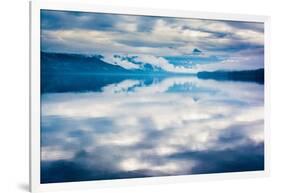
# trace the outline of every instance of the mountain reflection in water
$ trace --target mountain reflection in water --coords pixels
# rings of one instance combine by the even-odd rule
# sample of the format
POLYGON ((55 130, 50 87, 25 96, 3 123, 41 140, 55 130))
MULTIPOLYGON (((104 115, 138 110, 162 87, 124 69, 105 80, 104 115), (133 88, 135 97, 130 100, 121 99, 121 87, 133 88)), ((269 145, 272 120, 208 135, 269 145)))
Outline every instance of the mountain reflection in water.
POLYGON ((63 182, 160 176, 215 173, 264 170, 264 106, 263 85, 249 82, 220 81, 199 79, 195 76, 156 77, 148 76, 135 77, 99 76, 60 76, 49 77, 48 81, 52 81, 52 87, 42 87, 41 106, 41 183, 63 182))

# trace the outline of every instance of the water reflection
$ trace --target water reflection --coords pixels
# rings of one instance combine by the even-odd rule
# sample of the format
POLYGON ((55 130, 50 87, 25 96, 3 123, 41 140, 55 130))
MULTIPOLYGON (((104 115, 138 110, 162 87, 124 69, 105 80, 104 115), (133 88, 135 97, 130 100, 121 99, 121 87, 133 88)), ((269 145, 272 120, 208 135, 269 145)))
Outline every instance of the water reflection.
POLYGON ((193 76, 181 77, 162 77, 154 78, 150 77, 126 78, 111 79, 107 77, 108 82, 89 87, 85 86, 81 91, 75 90, 46 90, 42 93, 41 164, 41 183, 110 179, 156 176, 244 171, 263 170, 264 166, 263 144, 264 140, 263 127, 263 85, 253 83, 224 81, 202 80, 193 76))

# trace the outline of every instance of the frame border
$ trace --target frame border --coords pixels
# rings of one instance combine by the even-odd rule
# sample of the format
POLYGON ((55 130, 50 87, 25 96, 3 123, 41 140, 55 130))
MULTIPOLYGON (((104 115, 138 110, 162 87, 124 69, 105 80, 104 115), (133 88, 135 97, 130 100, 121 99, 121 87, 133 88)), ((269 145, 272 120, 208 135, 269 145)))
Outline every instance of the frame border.
POLYGON ((63 190, 72 190, 109 187, 130 187, 135 186, 156 184, 179 183, 197 181, 235 179, 258 177, 267 177, 270 173, 270 126, 269 122, 270 118, 270 70, 269 66, 270 58, 270 17, 257 15, 236 14, 201 12, 178 10, 152 9, 148 8, 125 7, 111 6, 94 4, 86 2, 70 2, 58 0, 54 1, 38 0, 29 1, 30 9, 30 39, 29 71, 30 75, 29 77, 30 91, 29 103, 30 107, 29 114, 29 153, 29 186, 31 192, 41 192, 63 190), (260 22, 264 23, 264 65, 265 73, 264 96, 264 171, 239 172, 208 174, 200 174, 176 176, 122 179, 94 181, 69 182, 63 183, 41 184, 40 181, 40 9, 71 11, 77 11, 103 13, 135 15, 185 18, 223 20, 233 21, 260 22))

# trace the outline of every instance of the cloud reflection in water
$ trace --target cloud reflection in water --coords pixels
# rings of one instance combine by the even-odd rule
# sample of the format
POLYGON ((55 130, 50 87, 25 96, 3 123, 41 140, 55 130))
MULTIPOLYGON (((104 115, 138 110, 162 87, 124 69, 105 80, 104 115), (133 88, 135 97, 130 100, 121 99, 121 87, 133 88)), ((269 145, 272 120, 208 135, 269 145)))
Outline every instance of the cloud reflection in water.
POLYGON ((173 175, 262 170, 264 166, 264 155, 263 146, 264 140, 263 125, 263 85, 252 83, 230 82, 221 82, 210 80, 201 80, 191 76, 189 77, 173 77, 160 80, 155 80, 150 84, 145 84, 143 80, 132 80, 128 79, 121 82, 104 86, 100 92, 94 92, 46 93, 42 94, 42 114, 41 179, 41 183, 93 180, 173 175))

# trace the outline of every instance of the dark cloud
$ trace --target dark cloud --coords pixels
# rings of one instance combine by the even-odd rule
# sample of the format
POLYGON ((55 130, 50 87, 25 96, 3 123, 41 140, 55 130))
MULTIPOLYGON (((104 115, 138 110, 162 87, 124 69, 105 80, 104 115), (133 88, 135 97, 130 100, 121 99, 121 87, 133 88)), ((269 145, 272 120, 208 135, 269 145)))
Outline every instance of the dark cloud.
POLYGON ((42 10, 41 13, 41 50, 45 51, 54 52, 88 53, 121 52, 143 54, 156 54, 151 52, 155 52, 162 56, 185 54, 191 53, 194 48, 203 49, 207 55, 210 52, 215 52, 219 55, 228 54, 250 49, 254 50, 264 47, 261 39, 264 27, 262 23, 213 20, 191 19, 167 17, 145 16, 110 14, 81 12, 42 10), (99 31, 97 39, 89 37, 88 31, 99 31), (52 33, 58 31, 68 31, 72 33, 52 33), (78 34, 73 30, 84 30, 78 34), (237 34, 239 31, 244 33, 237 34), (162 26, 158 26, 160 22, 162 26), (164 36, 167 32, 167 37, 164 36))
POLYGON ((255 30, 253 31, 262 32, 263 34, 264 30, 264 25, 263 23, 255 22, 245 22, 229 21, 225 21, 225 23, 229 25, 238 29, 255 30))
POLYGON ((158 18, 159 17, 152 17, 146 16, 148 17, 136 17, 138 18, 137 29, 140 32, 151 32, 154 28, 156 22, 158 18))
MULTIPOLYGON (((58 160, 60 161, 55 161, 41 162, 42 165, 41 170, 41 183, 45 184, 48 183, 72 182, 85 181, 99 180, 122 179, 127 178, 131 178, 150 177, 147 175, 145 175, 143 171, 131 171, 129 172, 112 170, 107 164, 106 169, 97 167, 95 168, 91 168, 87 167, 84 163, 81 163, 73 161, 63 160, 58 160)), ((100 159, 95 161, 101 161, 100 159)))
POLYGON ((44 30, 77 29, 82 29, 91 30, 89 29, 108 31, 106 30, 111 30, 111 31, 115 29, 114 26, 120 16, 111 14, 93 13, 82 12, 66 11, 58 11, 46 10, 42 10, 41 13, 41 29, 44 30))
POLYGON ((142 47, 159 48, 175 47, 184 46, 185 44, 185 42, 175 41, 164 41, 162 42, 153 40, 153 39, 125 39, 121 40, 117 40, 117 42, 130 46, 137 47, 142 47))
MULTIPOLYGON (((111 151, 103 149, 103 151, 99 151, 90 154, 83 150, 77 153, 74 159, 70 160, 44 161, 41 162, 41 183, 73 182, 78 181, 104 180, 117 179, 147 177, 155 176, 147 171, 143 170, 127 171, 123 171, 115 165, 119 162, 115 159, 107 160, 104 154, 111 151)), ((184 169, 180 172, 173 174, 174 175, 203 174, 213 173, 234 172, 257 171, 264 170, 264 147, 263 142, 259 144, 248 144, 227 149, 219 150, 197 151, 180 152, 167 157, 167 159, 174 160, 196 160, 197 165, 192 168, 192 171, 185 171, 184 169)), ((166 159, 156 159, 147 157, 146 160, 156 164, 161 164, 165 163, 166 159)), ((163 174, 167 175, 164 170, 163 174)), ((157 176, 161 176, 159 173, 157 176)))
MULTIPOLYGON (((174 79, 169 85, 165 79, 150 82, 136 85, 141 85, 130 93, 123 84, 122 91, 127 95, 117 94, 108 94, 104 91, 88 92, 76 90, 71 93, 62 93, 42 94, 41 151, 41 182, 44 183, 129 178, 155 176, 180 175, 187 175, 203 173, 213 173, 262 170, 264 166, 263 137, 263 121, 259 116, 259 108, 263 103, 262 86, 250 84, 236 85, 233 92, 233 82, 222 82, 209 85, 198 80, 195 85, 193 81, 189 79, 181 83, 174 79), (181 118, 183 108, 187 112, 200 112, 199 114, 208 114, 207 118, 191 119, 181 118), (144 94, 137 94, 137 90, 161 88, 162 92, 156 91, 152 96, 152 101, 144 94), (109 111, 97 116, 89 114, 101 111, 98 104, 102 104, 105 110, 109 107, 109 111), (171 93, 167 89, 178 85, 182 85, 183 90, 171 93), (171 122, 165 122, 162 116, 169 112, 165 119, 169 119, 174 116, 171 122), (164 99, 155 101, 155 97, 160 96, 164 99), (197 96, 200 100, 194 101, 190 99, 197 96), (167 107, 160 111, 152 109, 167 107), (248 121, 234 121, 242 118, 248 121), (139 96, 147 98, 141 101, 139 96), (146 110, 152 106, 150 113, 146 110), (162 89, 165 81, 166 88, 162 89), (185 100, 178 100, 184 96, 185 100), (218 105, 221 110, 217 112, 218 105), (250 119, 246 119, 249 114, 250 119), (177 94, 178 98, 173 97, 177 94), (127 112, 123 114, 119 112, 127 112)), ((106 86, 114 85, 117 89, 121 85, 117 82, 106 86)), ((61 83, 68 80, 60 76, 61 83)), ((127 84, 127 88, 131 88, 132 84, 127 84)))
POLYGON ((195 174, 218 173, 227 172, 234 172, 255 171, 264 170, 264 145, 265 144, 261 143, 256 145, 254 144, 248 144, 232 148, 220 150, 203 151, 191 152, 185 152, 172 155, 171 157, 175 159, 184 159, 188 158, 190 159, 197 160, 199 164, 196 167, 192 168, 192 173, 195 174))
POLYGON ((259 50, 263 48, 263 46, 262 45, 252 44, 247 42, 241 41, 233 41, 232 43, 225 45, 220 45, 204 44, 204 42, 201 42, 199 45, 206 50, 211 51, 221 52, 223 54, 229 54, 234 53, 245 50, 249 50, 249 49, 253 51, 253 52, 257 52, 259 50))

